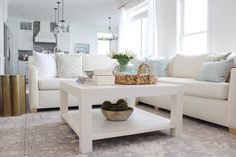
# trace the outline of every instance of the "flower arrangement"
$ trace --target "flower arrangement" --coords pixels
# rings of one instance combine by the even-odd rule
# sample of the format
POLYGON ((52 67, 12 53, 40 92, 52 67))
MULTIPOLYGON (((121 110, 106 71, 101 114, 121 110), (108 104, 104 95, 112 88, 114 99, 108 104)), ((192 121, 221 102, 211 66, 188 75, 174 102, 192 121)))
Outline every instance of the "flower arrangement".
POLYGON ((124 71, 126 67, 130 60, 134 58, 135 56, 133 52, 128 50, 122 51, 118 52, 120 51, 117 51, 113 50, 112 52, 111 50, 111 54, 110 56, 112 59, 116 59, 120 66, 120 71, 124 71))

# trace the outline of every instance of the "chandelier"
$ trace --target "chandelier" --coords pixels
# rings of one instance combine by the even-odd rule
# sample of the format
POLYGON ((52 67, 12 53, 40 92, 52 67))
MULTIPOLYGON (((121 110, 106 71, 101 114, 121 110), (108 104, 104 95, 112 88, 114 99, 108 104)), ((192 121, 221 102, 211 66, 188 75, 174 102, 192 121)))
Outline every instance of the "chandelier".
POLYGON ((119 38, 113 34, 111 26, 111 17, 108 17, 108 23, 109 21, 108 26, 108 32, 106 33, 100 33, 98 37, 98 40, 110 40, 108 41, 116 40, 119 38))
POLYGON ((61 1, 60 3, 58 0, 57 4, 57 8, 54 8, 55 14, 55 20, 56 26, 53 31, 54 35, 56 35, 62 32, 68 32, 68 26, 65 24, 66 22, 64 18, 64 0, 61 1), (62 11, 62 13, 60 13, 60 7, 62 11), (61 20, 60 18, 60 14, 61 14, 61 20))

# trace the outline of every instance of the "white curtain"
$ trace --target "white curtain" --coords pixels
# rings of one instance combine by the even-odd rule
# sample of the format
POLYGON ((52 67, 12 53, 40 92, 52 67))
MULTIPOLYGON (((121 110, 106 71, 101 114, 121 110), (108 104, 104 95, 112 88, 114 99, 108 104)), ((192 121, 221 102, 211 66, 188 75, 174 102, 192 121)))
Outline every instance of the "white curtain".
POLYGON ((128 27, 127 24, 128 26, 128 21, 129 21, 127 13, 125 9, 123 8, 121 8, 120 11, 120 16, 119 31, 119 48, 118 46, 119 51, 121 51, 127 49, 127 36, 128 32, 127 31, 128 27))
POLYGON ((157 16, 157 0, 148 0, 148 12, 147 27, 146 38, 145 51, 143 55, 147 57, 156 56, 158 56, 158 33, 157 16))

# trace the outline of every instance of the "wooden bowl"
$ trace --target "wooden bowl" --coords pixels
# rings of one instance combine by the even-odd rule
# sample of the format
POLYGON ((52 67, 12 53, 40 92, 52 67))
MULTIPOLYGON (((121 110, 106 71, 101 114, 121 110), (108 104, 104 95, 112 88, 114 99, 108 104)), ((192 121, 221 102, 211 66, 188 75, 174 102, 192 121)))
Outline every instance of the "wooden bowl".
POLYGON ((113 121, 124 121, 128 119, 131 115, 133 111, 133 108, 129 107, 129 109, 124 111, 110 111, 102 109, 101 110, 103 114, 108 120, 113 121))

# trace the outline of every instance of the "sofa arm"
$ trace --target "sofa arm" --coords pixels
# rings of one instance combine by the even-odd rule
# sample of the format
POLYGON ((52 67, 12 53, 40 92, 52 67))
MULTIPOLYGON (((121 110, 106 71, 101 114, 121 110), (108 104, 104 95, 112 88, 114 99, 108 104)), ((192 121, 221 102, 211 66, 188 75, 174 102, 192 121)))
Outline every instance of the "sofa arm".
POLYGON ((233 128, 236 129, 236 68, 233 68, 231 71, 230 81, 229 85, 228 102, 229 102, 228 105, 228 124, 229 128, 233 128))
POLYGON ((29 103, 31 111, 33 112, 37 111, 37 109, 39 105, 39 96, 38 79, 38 71, 35 65, 31 64, 29 64, 29 72, 28 70, 29 74, 29 103))

